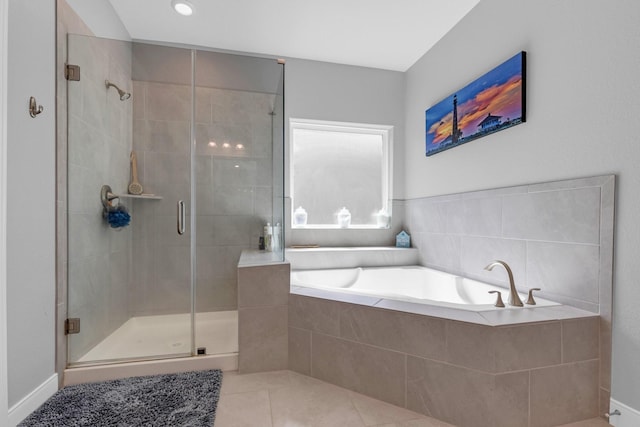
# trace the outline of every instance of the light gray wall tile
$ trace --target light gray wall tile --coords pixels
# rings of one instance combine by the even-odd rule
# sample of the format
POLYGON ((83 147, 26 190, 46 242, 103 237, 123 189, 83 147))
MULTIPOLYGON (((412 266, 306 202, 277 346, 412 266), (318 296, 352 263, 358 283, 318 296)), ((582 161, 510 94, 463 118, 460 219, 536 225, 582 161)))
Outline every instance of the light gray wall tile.
MULTIPOLYGON (((213 205, 211 213, 214 215, 251 215, 254 210, 253 201, 254 203, 254 187, 243 187, 221 186, 216 186, 211 189, 213 198, 213 205)), ((264 203, 269 207, 271 203, 264 203)))
POLYGON ((536 240, 598 244, 600 239, 599 233, 600 217, 600 187, 587 188, 553 191, 510 196, 505 196, 503 200, 503 237, 536 240))
POLYGON ((588 302, 599 303, 599 279, 600 257, 599 245, 582 245, 539 242, 528 242, 527 247, 527 287, 538 287, 548 294, 556 294, 588 302))
POLYGON ((188 85, 183 85, 149 82, 148 81, 146 95, 146 109, 147 117, 152 120, 173 121, 189 121, 191 112, 191 87, 188 85))
POLYGON ((449 234, 463 234, 466 220, 465 203, 463 200, 453 200, 448 202, 444 202, 443 207, 445 214, 445 232, 449 234))
POLYGON ((446 321, 446 361, 452 364, 470 368, 486 372, 495 372, 495 357, 494 344, 495 328, 463 322, 446 321))
POLYGON ((211 97, 214 90, 209 88, 197 86, 195 90, 196 103, 195 114, 195 123, 211 123, 212 119, 212 104, 211 97))
POLYGON ((494 260, 504 260, 511 268, 516 286, 520 292, 524 292, 527 286, 526 265, 526 242, 521 240, 514 240, 466 236, 462 238, 461 269, 466 277, 476 278, 486 282, 497 284, 504 287, 509 287, 508 275, 500 265, 489 272, 483 269, 494 260))
POLYGON ((611 390, 612 351, 612 330, 611 321, 601 316, 600 319, 599 337, 600 349, 600 386, 608 390, 611 390))
POLYGON ((501 236, 502 222, 502 198, 498 197, 489 197, 487 198, 472 198, 463 200, 463 221, 462 234, 474 236, 497 237, 501 236))
MULTIPOLYGON (((218 157, 213 159, 213 170, 214 184, 222 186, 254 186, 260 183, 257 181, 258 167, 257 160, 245 159, 227 159, 218 157)), ((269 183, 271 178, 269 175, 269 183)))
POLYGON ((553 365, 561 363, 561 327, 560 322, 547 322, 543 323, 496 328, 494 339, 494 347, 496 367, 496 372, 505 372, 521 370, 553 365))
POLYGON ((237 275, 237 266, 241 252, 246 247, 242 246, 203 246, 198 248, 197 255, 198 276, 205 278, 231 278, 236 279, 237 275))
POLYGON ((238 268, 238 307, 242 308, 246 307, 287 305, 289 293, 290 269, 289 264, 279 264, 275 265, 271 265, 251 267, 244 267, 238 268))
POLYGON ((445 321, 439 319, 388 310, 360 306, 349 304, 343 306, 340 315, 340 337, 393 350, 438 360, 444 360, 445 352, 445 321))
POLYGON ((341 303, 317 298, 307 297, 291 294, 289 297, 289 323, 291 327, 295 327, 300 329, 304 329, 336 336, 340 336, 340 319, 341 303))
POLYGON ((575 189, 591 187, 601 187, 607 184, 613 177, 612 175, 602 175, 604 176, 599 176, 564 180, 533 184, 527 186, 527 192, 531 193, 561 190, 575 189))
POLYGON ((599 335, 600 331, 600 319, 596 317, 583 319, 567 320, 562 320, 562 358, 563 363, 595 359, 600 357, 599 335))
POLYGON ((424 265, 449 271, 459 271, 460 267, 461 240, 459 236, 443 234, 423 233, 418 233, 412 236, 416 244, 420 249, 420 253, 421 263, 424 265))
POLYGON ((297 328, 289 327, 288 334, 288 362, 289 364, 288 369, 305 375, 311 375, 311 331, 297 328))
POLYGON ((132 105, 133 103, 132 112, 134 121, 147 119, 146 112, 146 91, 147 83, 142 81, 134 80, 132 82, 132 105))
POLYGON ((136 141, 137 149, 146 151, 170 153, 188 153, 190 145, 190 123, 187 121, 168 121, 147 120, 140 122, 136 122, 137 127, 142 126, 142 129, 138 128, 137 134, 141 136, 141 140, 136 141))
POLYGON ((412 356, 407 357, 407 408, 456 425, 466 427, 527 425, 529 390, 528 372, 520 372, 497 375, 490 374, 412 356), (510 403, 505 406, 505 400, 510 403))
POLYGON ((138 176, 146 192, 147 188, 160 195, 164 184, 172 182, 183 183, 188 183, 190 180, 190 167, 188 155, 183 153, 145 152, 144 157, 143 174, 138 176))
POLYGON ((213 244, 217 246, 223 246, 240 245, 246 248, 252 247, 251 234, 253 228, 262 225, 255 217, 248 215, 240 216, 218 215, 212 217, 213 235, 213 244))
POLYGON ((239 319, 239 327, 238 334, 239 342, 238 371, 244 373, 288 369, 288 313, 287 306, 277 306, 275 307, 262 307, 240 308, 238 313, 239 319))
POLYGON ((598 415, 598 361, 594 360, 537 369, 531 371, 531 384, 530 423, 531 427, 559 425, 579 420, 594 418, 598 415))
POLYGON ((409 228, 412 233, 425 232, 442 232, 446 230, 447 218, 447 203, 437 202, 433 202, 428 199, 419 199, 408 202, 407 212, 407 216, 410 224, 409 228))
POLYGON ((237 280, 233 278, 205 277, 198 275, 196 279, 196 312, 203 312, 218 311, 237 310, 237 280))
POLYGON ((405 355, 400 353, 312 332, 312 346, 311 369, 312 376, 320 379, 370 396, 398 406, 405 406, 405 355))

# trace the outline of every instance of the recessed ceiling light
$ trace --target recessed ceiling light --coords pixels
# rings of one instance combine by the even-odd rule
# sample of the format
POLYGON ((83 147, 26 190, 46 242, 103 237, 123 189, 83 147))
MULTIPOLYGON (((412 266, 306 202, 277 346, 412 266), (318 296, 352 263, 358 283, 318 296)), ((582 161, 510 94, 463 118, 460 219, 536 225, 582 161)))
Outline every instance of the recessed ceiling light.
POLYGON ((192 15, 194 11, 194 7, 193 4, 188 1, 184 0, 172 0, 171 4, 175 11, 180 14, 184 16, 188 16, 192 15))

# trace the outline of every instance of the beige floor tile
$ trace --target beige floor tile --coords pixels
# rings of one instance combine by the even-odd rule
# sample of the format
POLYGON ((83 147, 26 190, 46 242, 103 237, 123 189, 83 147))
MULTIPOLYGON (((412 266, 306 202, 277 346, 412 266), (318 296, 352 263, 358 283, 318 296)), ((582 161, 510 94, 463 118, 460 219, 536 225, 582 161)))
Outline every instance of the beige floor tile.
POLYGON ((387 424, 398 423, 410 420, 425 418, 423 415, 389 404, 380 401, 358 393, 350 392, 351 399, 354 406, 358 411, 363 421, 366 426, 377 426, 387 424))
POLYGON ((375 427, 457 427, 450 424, 431 418, 427 417, 418 419, 406 421, 401 423, 397 423, 378 425, 375 427))
POLYGON ((596 418, 573 423, 563 425, 558 427, 611 427, 611 425, 605 420, 601 418, 596 418))
POLYGON ((308 382, 268 391, 272 407, 273 427, 366 427, 351 401, 348 391, 330 384, 308 382))
POLYGON ((428 418, 413 420, 405 422, 399 425, 399 427, 455 427, 455 426, 433 418, 428 417, 428 418))
POLYGON ((317 385, 322 384, 328 384, 325 382, 312 377, 297 373, 298 372, 289 371, 289 376, 291 385, 294 386, 298 385, 301 386, 317 385))
MULTIPOLYGON (((216 417, 215 427, 456 427, 450 424, 377 400, 313 378, 290 371, 275 371, 262 373, 240 375, 236 372, 225 372, 216 417)), ((606 421, 598 418, 564 425, 559 427, 611 427, 606 421)))
POLYGON ((222 394, 216 411, 215 427, 272 427, 270 405, 268 391, 262 390, 253 392, 230 394, 222 394))
POLYGON ((276 371, 248 374, 238 374, 236 370, 231 372, 225 372, 223 378, 223 382, 221 390, 222 395, 227 394, 240 393, 252 391, 267 390, 291 385, 288 371, 276 371))

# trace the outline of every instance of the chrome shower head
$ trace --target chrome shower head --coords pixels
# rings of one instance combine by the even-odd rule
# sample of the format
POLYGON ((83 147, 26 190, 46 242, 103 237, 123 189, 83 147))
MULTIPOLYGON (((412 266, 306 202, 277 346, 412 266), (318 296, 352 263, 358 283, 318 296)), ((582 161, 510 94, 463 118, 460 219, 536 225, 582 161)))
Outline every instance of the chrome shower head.
POLYGON ((110 80, 105 80, 105 85, 107 89, 110 87, 114 87, 117 91, 120 97, 120 100, 123 101, 129 99, 131 96, 131 94, 121 89, 115 84, 109 81, 110 80))

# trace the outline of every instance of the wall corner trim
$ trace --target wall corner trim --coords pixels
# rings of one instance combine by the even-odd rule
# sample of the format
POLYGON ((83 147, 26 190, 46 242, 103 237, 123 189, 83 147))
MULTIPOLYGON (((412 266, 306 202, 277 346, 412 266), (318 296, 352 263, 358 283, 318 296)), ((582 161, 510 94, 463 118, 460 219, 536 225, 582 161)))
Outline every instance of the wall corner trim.
POLYGON ((640 411, 615 400, 613 397, 610 401, 610 406, 609 413, 613 413, 617 409, 620 413, 620 415, 614 415, 609 418, 609 422, 612 426, 617 427, 632 427, 640 425, 640 411))
POLYGON ((51 396, 58 390, 58 373, 54 374, 23 398, 9 409, 9 426, 15 426, 43 404, 51 396))

